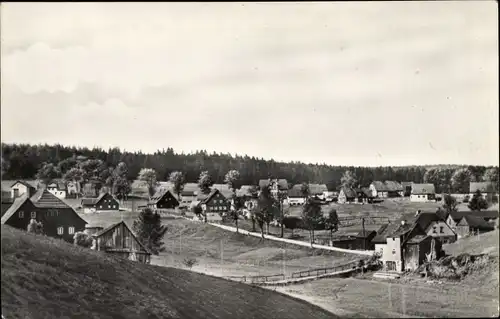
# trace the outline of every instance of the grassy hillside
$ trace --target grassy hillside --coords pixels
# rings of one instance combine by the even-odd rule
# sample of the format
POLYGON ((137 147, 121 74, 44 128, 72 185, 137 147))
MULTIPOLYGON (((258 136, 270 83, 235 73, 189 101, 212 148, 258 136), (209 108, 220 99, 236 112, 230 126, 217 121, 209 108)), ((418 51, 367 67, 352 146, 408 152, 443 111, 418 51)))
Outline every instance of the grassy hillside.
POLYGON ((2 225, 1 231, 2 241, 2 267, 1 290, 2 314, 7 318, 180 318, 334 318, 333 315, 313 305, 267 290, 182 270, 145 265, 115 258, 96 252, 74 246, 52 238, 30 234, 2 225))
POLYGON ((447 254, 453 255, 457 255, 465 253, 476 255, 479 254, 487 253, 493 256, 499 256, 499 231, 497 228, 493 231, 482 234, 478 236, 473 236, 461 239, 451 244, 447 244, 443 246, 443 248, 447 254))

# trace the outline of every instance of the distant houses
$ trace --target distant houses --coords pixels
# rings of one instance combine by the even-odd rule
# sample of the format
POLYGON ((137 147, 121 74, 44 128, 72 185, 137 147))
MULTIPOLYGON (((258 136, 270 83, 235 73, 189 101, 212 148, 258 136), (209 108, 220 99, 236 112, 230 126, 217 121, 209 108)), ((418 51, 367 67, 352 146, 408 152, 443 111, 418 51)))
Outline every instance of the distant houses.
POLYGON ((65 183, 63 182, 53 182, 48 185, 47 186, 47 190, 51 193, 57 197, 61 199, 65 199, 67 195, 67 188, 65 183))
POLYGON ((37 188, 32 184, 25 181, 19 181, 19 180, 15 182, 10 186, 11 193, 11 197, 14 199, 20 197, 21 195, 28 194, 28 196, 32 196, 37 190, 37 188))
POLYGON ((338 203, 341 204, 350 203, 354 203, 356 200, 357 195, 355 190, 353 188, 345 186, 342 186, 339 192, 338 199, 338 203))
POLYGON ((80 217, 73 208, 45 189, 41 189, 31 196, 27 192, 14 199, 13 203, 3 215, 1 219, 1 223, 17 228, 25 230, 32 219, 42 222, 44 233, 49 236, 63 239, 69 242, 73 241, 74 233, 78 231, 84 231, 87 222, 80 217))
POLYGON ((270 187, 271 194, 276 197, 277 195, 278 197, 278 193, 287 193, 289 188, 288 181, 285 179, 262 179, 260 180, 259 181, 259 188, 262 189, 265 187, 270 187))
POLYGON ((81 205, 85 213, 97 211, 119 210, 119 202, 112 195, 107 192, 103 192, 99 197, 95 198, 81 198, 81 205))
POLYGON ((481 192, 482 197, 486 199, 489 195, 496 195, 498 191, 495 183, 489 182, 471 182, 470 184, 469 191, 471 198, 477 191, 481 192))
POLYGON ((457 234, 458 238, 466 237, 468 235, 481 233, 493 230, 495 227, 495 222, 498 222, 499 214, 498 210, 490 210, 486 211, 463 211, 451 212, 449 215, 445 216, 446 222, 455 233, 457 234))
POLYGON ((424 202, 433 201, 436 199, 435 194, 435 186, 432 184, 414 184, 416 183, 412 184, 411 189, 410 201, 415 202, 424 202))

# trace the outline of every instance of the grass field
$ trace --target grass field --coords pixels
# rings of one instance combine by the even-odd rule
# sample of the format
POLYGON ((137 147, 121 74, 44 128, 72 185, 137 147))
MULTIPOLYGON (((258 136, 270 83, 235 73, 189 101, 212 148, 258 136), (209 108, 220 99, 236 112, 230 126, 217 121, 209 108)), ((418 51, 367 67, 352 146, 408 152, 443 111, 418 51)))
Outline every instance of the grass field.
POLYGON ((6 318, 190 318, 334 318, 336 316, 306 302, 264 289, 183 270, 146 265, 116 258, 105 254, 78 247, 53 238, 31 234, 2 225, 1 231, 2 241, 2 268, 1 289, 2 315, 6 318))
POLYGON ((464 253, 477 254, 486 253, 497 257, 496 261, 484 269, 479 270, 468 275, 461 282, 428 283, 420 279, 407 279, 390 282, 372 278, 372 274, 366 274, 364 278, 330 279, 315 281, 305 284, 278 288, 279 291, 307 300, 336 313, 348 316, 363 317, 403 317, 407 316, 428 317, 487 317, 498 316, 499 298, 499 273, 498 262, 499 234, 497 230, 476 237, 467 238, 448 245, 443 245, 447 254, 456 255, 464 253))

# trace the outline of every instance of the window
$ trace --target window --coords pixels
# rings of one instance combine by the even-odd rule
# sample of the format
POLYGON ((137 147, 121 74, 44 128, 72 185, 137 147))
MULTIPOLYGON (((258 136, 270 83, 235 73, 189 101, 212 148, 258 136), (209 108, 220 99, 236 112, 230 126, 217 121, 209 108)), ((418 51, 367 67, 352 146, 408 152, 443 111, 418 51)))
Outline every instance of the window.
POLYGON ((73 233, 74 235, 75 229, 74 227, 68 227, 68 234, 72 235, 73 233))
POLYGON ((57 230, 57 234, 59 235, 63 235, 64 231, 64 228, 62 227, 58 227, 57 230))
POLYGON ((36 212, 31 212, 31 218, 36 218, 36 212))
POLYGON ((437 227, 435 226, 433 226, 433 233, 436 234, 437 232, 437 227))
POLYGON ((440 226, 440 233, 444 233, 444 226, 440 226))
POLYGON ((21 211, 19 213, 19 218, 24 218, 24 213, 25 212, 21 211))
POLYGON ((393 256, 394 255, 396 254, 396 250, 394 248, 392 251, 393 256))

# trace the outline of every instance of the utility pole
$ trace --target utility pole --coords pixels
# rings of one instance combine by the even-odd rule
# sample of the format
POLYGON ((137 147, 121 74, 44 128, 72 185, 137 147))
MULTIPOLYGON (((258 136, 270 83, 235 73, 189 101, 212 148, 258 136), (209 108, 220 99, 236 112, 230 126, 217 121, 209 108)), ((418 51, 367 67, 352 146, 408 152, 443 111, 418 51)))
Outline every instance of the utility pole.
POLYGON ((363 249, 366 250, 366 244, 365 229, 365 217, 362 217, 362 227, 363 233, 362 231, 363 237, 363 249))

